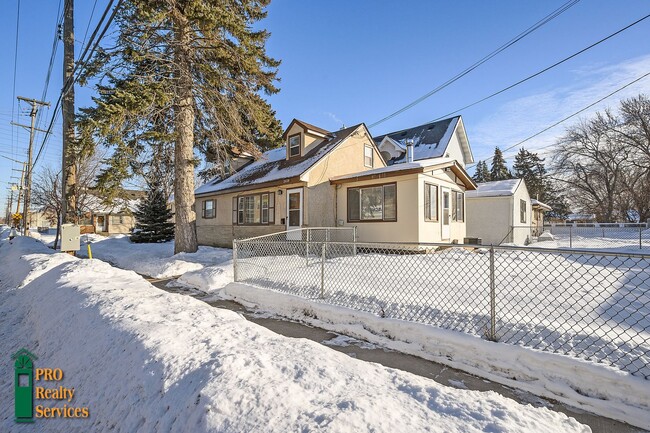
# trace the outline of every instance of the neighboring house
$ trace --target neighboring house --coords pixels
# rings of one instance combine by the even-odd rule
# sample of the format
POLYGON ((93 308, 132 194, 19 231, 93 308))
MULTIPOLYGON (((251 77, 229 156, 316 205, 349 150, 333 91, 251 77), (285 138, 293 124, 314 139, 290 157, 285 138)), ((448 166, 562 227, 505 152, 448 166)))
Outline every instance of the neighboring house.
POLYGON ((568 223, 595 223, 596 221, 596 216, 595 214, 574 213, 567 215, 565 222, 568 223))
POLYGON ((507 180, 479 183, 477 190, 467 192, 467 237, 472 238, 480 238, 484 245, 507 243, 524 244, 532 241, 532 205, 530 197, 523 179, 511 179, 507 180))
POLYGON ((84 232, 92 232, 106 234, 127 234, 131 232, 135 226, 135 218, 133 214, 142 198, 146 197, 146 192, 134 190, 124 190, 125 198, 121 198, 115 199, 113 203, 108 206, 99 196, 93 195, 87 200, 86 211, 80 223, 84 232))
MULTIPOLYGON (((240 158, 232 165, 239 169, 229 177, 213 179, 195 191, 196 225, 199 244, 230 247, 233 239, 250 237, 304 227, 356 226, 359 241, 408 241, 412 242, 459 241, 465 234, 464 213, 464 191, 476 187, 463 168, 464 164, 451 158, 432 158, 388 167, 364 124, 330 132, 304 122, 294 119, 284 133, 285 146, 264 153, 260 159, 240 158)), ((463 151, 446 145, 454 155, 463 151)))
POLYGON ((552 210, 551 206, 548 205, 536 199, 531 199, 532 215, 532 228, 533 232, 532 235, 536 237, 542 234, 544 229, 544 213, 552 210))

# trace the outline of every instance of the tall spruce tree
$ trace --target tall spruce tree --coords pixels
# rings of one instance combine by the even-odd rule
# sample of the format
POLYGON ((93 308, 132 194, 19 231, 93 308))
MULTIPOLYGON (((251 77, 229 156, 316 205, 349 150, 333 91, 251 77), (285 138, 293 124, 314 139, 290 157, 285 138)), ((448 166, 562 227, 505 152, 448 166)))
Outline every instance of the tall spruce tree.
POLYGON ((545 195, 546 170, 544 164, 544 159, 540 158, 537 153, 532 153, 522 147, 516 156, 513 166, 515 178, 524 179, 529 193, 530 197, 541 200, 545 195))
POLYGON ((485 161, 479 161, 476 166, 475 172, 473 176, 473 180, 477 183, 484 183, 490 181, 490 173, 488 169, 487 165, 485 161))
POLYGON ((167 204, 167 200, 163 190, 159 182, 155 182, 150 185, 147 197, 142 200, 134 213, 136 220, 135 230, 131 237, 131 241, 137 243, 147 243, 166 242, 174 238, 174 223, 170 221, 173 215, 167 204))
POLYGON ((490 180, 492 181, 505 180, 510 179, 513 177, 506 164, 501 150, 496 146, 494 153, 490 170, 490 180))
POLYGON ((195 150, 216 167, 224 167, 233 154, 246 151, 256 156, 265 147, 279 145, 282 130, 273 110, 261 95, 277 93, 276 76, 279 62, 267 55, 265 45, 269 32, 258 29, 257 22, 266 16, 265 8, 271 0, 240 0, 232 1, 210 0, 123 0, 116 15, 117 35, 110 45, 98 51, 81 83, 91 80, 97 85, 98 94, 92 107, 82 111, 80 122, 83 139, 102 143, 113 148, 112 156, 106 160, 107 168, 98 178, 100 188, 118 190, 124 180, 136 174, 133 162, 146 160, 155 149, 151 142, 173 145, 174 197, 176 211, 175 253, 197 251, 195 224, 196 215, 192 207, 194 199, 194 172, 198 162, 195 150))

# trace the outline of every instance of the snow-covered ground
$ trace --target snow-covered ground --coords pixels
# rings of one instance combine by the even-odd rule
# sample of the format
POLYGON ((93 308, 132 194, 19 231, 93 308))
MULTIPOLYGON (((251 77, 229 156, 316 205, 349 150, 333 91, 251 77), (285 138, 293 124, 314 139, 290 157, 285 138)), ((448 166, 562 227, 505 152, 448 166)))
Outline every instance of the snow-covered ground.
MULTIPOLYGON (((498 341, 506 342, 601 362, 642 377, 650 377, 650 258, 618 258, 591 256, 586 257, 526 251, 497 250, 495 254, 496 326, 498 341)), ((246 257, 245 246, 241 246, 242 256, 238 262, 239 281, 333 305, 369 312, 382 317, 412 321, 464 332, 476 336, 485 336, 490 327, 489 256, 459 248, 445 250, 439 253, 414 255, 358 254, 354 256, 330 258, 322 265, 316 258, 307 265, 305 258, 297 255, 246 257)))
MULTIPOLYGON (((153 432, 241 432, 245 431, 286 432, 300 431, 357 432, 361 431, 388 432, 588 432, 589 428, 560 413, 517 403, 492 392, 479 392, 448 388, 428 379, 354 359, 309 341, 284 338, 249 322, 236 313, 214 308, 192 298, 166 293, 156 289, 133 272, 117 269, 100 260, 81 260, 65 254, 56 254, 33 239, 19 237, 12 242, 0 240, 0 338, 0 370, 12 371, 10 354, 24 346, 38 356, 37 366, 62 368, 66 373, 62 385, 76 388, 71 405, 89 407, 89 419, 37 419, 35 425, 44 431, 153 432)), ((25 431, 25 426, 14 423, 12 394, 0 393, 0 431, 25 431)), ((0 388, 12 389, 13 374, 0 374, 0 388)), ((61 401, 45 404, 61 408, 61 401)))
MULTIPOLYGON (((489 302, 487 296, 476 292, 463 295, 466 285, 446 286, 429 303, 445 302, 449 311, 439 319, 476 335, 466 335, 433 326, 386 318, 387 314, 409 314, 405 319, 416 320, 432 316, 432 307, 423 305, 416 292, 424 287, 436 288, 436 278, 446 280, 467 277, 474 283, 484 282, 478 271, 486 266, 487 255, 453 249, 434 257, 415 255, 404 256, 404 260, 439 260, 440 271, 386 282, 370 271, 376 268, 376 257, 356 256, 354 260, 373 261, 346 265, 347 258, 332 259, 325 264, 326 294, 368 308, 372 314, 331 305, 319 298, 320 266, 313 259, 305 274, 305 257, 266 257, 250 268, 265 271, 252 273, 265 288, 256 288, 250 284, 232 284, 231 250, 206 247, 191 255, 172 256, 173 244, 130 244, 126 237, 98 238, 92 245, 94 257, 108 260, 144 274, 153 269, 160 276, 188 270, 180 279, 181 283, 268 311, 429 359, 511 386, 642 427, 650 428, 650 389, 646 380, 604 365, 511 345, 495 344, 478 337, 485 328, 489 302), (340 277, 329 279, 330 268, 338 259, 346 272, 340 277), (400 291, 382 291, 384 298, 369 299, 368 292, 394 285, 400 291), (360 289, 354 293, 339 293, 352 282, 360 289), (302 278, 295 281, 282 273, 298 270, 302 278), (161 272, 170 263, 176 263, 175 271, 168 274, 161 272), (467 260, 472 260, 475 270, 468 273, 467 260), (280 282, 274 291, 267 288, 274 281, 280 282), (201 256, 216 258, 214 264, 201 256), (197 263, 203 266, 194 270, 197 263)), ((532 336, 544 344, 544 337, 560 338, 556 343, 598 355, 615 354, 620 361, 634 357, 645 360, 639 366, 646 369, 648 353, 637 348, 648 341, 636 341, 637 349, 624 344, 625 336, 607 335, 588 319, 574 319, 576 304, 588 299, 587 305, 597 304, 599 300, 638 301, 622 309, 611 303, 609 330, 619 320, 624 324, 626 318, 647 320, 649 314, 632 316, 625 314, 643 303, 647 292, 639 291, 639 281, 629 278, 626 285, 616 285, 625 272, 604 279, 600 268, 579 272, 569 280, 547 273, 538 278, 532 278, 531 261, 524 261, 522 257, 508 257, 509 262, 522 264, 529 271, 504 273, 498 283, 517 282, 524 287, 544 289, 535 295, 532 290, 520 290, 514 300, 528 307, 529 315, 517 314, 516 304, 503 304, 499 298, 498 313, 505 317, 498 322, 499 336, 532 336), (577 323, 585 326, 584 332, 573 337, 567 328, 565 333, 545 334, 544 329, 561 322, 573 326, 577 323), (533 315, 545 317, 544 328, 532 323, 533 315), (574 298, 567 298, 567 288, 562 284, 570 284, 574 298), (508 334, 511 325, 521 332, 508 334), (607 287, 603 292, 597 285, 599 281, 607 287), (557 310, 560 315, 554 318, 551 309, 557 310)), ((553 258, 555 268, 570 273, 584 262, 553 258)), ((393 259, 383 265, 387 267, 404 264, 393 259)), ((641 268, 642 273, 650 272, 647 268, 641 268)))
POLYGON ((650 254, 650 229, 640 229, 635 227, 627 228, 615 228, 611 227, 601 228, 593 227, 595 228, 582 227, 574 228, 567 226, 557 226, 552 229, 553 240, 533 243, 531 246, 541 248, 564 248, 598 250, 613 252, 650 254))

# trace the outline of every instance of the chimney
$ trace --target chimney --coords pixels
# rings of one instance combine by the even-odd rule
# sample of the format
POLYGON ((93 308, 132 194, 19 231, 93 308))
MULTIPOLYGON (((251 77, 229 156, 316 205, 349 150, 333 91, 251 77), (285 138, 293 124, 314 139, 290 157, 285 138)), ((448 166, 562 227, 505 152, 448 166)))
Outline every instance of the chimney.
POLYGON ((406 142, 406 158, 407 158, 406 162, 409 163, 413 162, 413 140, 411 139, 407 139, 406 142))

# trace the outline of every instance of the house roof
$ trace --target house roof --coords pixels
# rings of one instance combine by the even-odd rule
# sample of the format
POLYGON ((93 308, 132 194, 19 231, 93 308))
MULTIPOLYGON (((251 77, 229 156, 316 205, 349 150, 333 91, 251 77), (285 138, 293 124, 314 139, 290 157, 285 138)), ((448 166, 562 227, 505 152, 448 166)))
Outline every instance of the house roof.
POLYGON ((327 135, 331 134, 330 131, 321 128, 303 121, 294 118, 292 121, 283 133, 282 137, 286 139, 288 132, 294 124, 298 124, 306 130, 311 130, 323 135, 327 135))
POLYGON ((264 153, 261 158, 243 167, 236 173, 224 179, 216 178, 199 187, 195 191, 195 195, 201 195, 211 193, 220 192, 237 188, 243 188, 250 189, 271 182, 285 180, 293 180, 298 181, 301 175, 348 137, 363 124, 359 124, 354 126, 330 133, 324 141, 316 145, 306 154, 302 156, 286 159, 286 146, 270 150, 264 153))
MULTIPOLYGON (((406 140, 410 139, 413 140, 413 160, 420 160, 440 157, 444 157, 446 153, 448 145, 458 124, 462 122, 460 115, 454 117, 426 124, 373 137, 374 142, 379 146, 386 137, 398 144, 402 149, 406 149, 406 140)), ((406 158, 406 152, 401 155, 386 162, 390 165, 405 162, 406 158)), ((469 158, 466 162, 471 162, 471 152, 468 145, 464 151, 468 154, 469 158)))
POLYGON ((552 209, 552 207, 536 199, 531 199, 531 203, 532 207, 539 207, 544 210, 547 211, 553 210, 552 209))
POLYGON ((414 173, 421 173, 428 170, 443 169, 449 168, 464 183, 468 190, 474 190, 476 185, 465 170, 455 159, 447 158, 430 158, 423 160, 419 160, 409 163, 397 164, 375 169, 334 177, 330 179, 330 183, 334 184, 365 180, 380 179, 414 173))
POLYGON ((480 197, 489 197, 512 196, 523 181, 522 179, 510 179, 506 180, 487 182, 478 184, 478 188, 475 190, 467 193, 467 198, 480 197))

